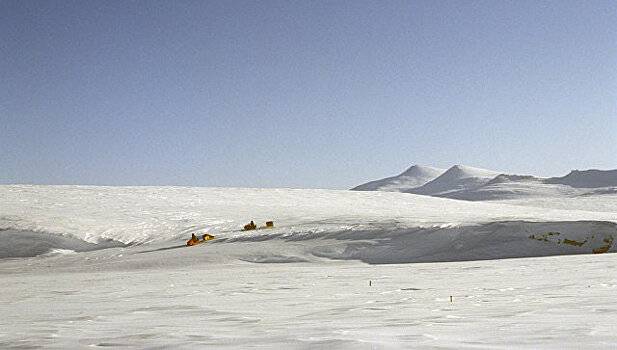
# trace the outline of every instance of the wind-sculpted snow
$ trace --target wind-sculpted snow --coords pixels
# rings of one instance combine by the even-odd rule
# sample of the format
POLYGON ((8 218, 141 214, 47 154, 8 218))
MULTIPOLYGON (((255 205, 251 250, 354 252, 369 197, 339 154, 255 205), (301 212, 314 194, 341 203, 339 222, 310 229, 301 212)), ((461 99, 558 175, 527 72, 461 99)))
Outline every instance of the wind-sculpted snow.
POLYGON ((280 241, 280 243, 269 245, 267 249, 273 262, 277 262, 280 257, 283 263, 289 258, 304 256, 308 261, 311 256, 331 259, 358 260, 372 264, 460 261, 575 254, 591 254, 603 247, 607 247, 606 252, 616 252, 617 226, 614 222, 590 221, 535 222, 517 221, 506 221, 472 225, 462 225, 438 227, 422 227, 410 228, 398 227, 397 223, 381 223, 337 231, 323 230, 300 231, 292 233, 272 232, 261 234, 247 234, 225 239, 217 243, 243 243, 237 249, 241 261, 267 262, 264 247, 249 249, 248 246, 260 243, 280 241), (544 239, 550 232, 552 239, 544 239), (296 243, 287 245, 282 243, 296 243))
POLYGON ((458 227, 407 230, 385 234, 374 233, 363 240, 351 239, 352 235, 347 236, 341 235, 336 236, 337 243, 319 247, 313 250, 314 255, 336 259, 356 259, 372 264, 462 261, 577 254, 591 254, 605 247, 605 252, 613 252, 617 250, 613 244, 617 236, 617 224, 610 222, 577 221, 573 222, 528 222, 510 221, 458 227), (553 233, 555 237, 550 240, 544 238, 547 233, 553 233))
MULTIPOLYGON (((481 231, 483 224, 507 221, 553 222, 558 221, 615 221, 617 209, 609 212, 596 211, 553 209, 489 202, 472 202, 397 193, 320 190, 193 188, 173 187, 13 186, 0 186, 0 229, 11 230, 0 232, 0 257, 32 256, 56 249, 83 251, 123 244, 182 244, 192 233, 213 233, 221 244, 246 241, 254 242, 275 240, 289 242, 306 241, 305 246, 315 250, 304 254, 310 256, 334 256, 313 243, 324 239, 352 242, 345 247, 348 252, 358 247, 391 257, 374 260, 352 253, 348 257, 374 262, 416 261, 420 255, 409 253, 424 246, 422 242, 436 248, 441 246, 442 239, 456 232, 467 234, 481 231), (239 231, 250 219, 261 225, 268 220, 275 220, 275 228, 246 232, 239 231), (402 255, 396 250, 407 251, 402 255)), ((504 243, 487 233, 488 241, 497 246, 504 243)), ((612 196, 598 196, 597 201, 614 201, 612 196)), ((507 252, 493 257, 516 256, 520 253, 507 252)), ((269 261, 267 257, 263 259, 248 257, 244 260, 269 261)), ((286 261, 288 255, 276 253, 284 257, 279 260, 286 261)), ((477 258, 491 258, 489 254, 477 258)))
POLYGON ((72 252, 83 252, 114 247, 120 247, 125 245, 121 243, 111 240, 100 241, 96 244, 84 241, 78 238, 72 236, 37 232, 8 230, 2 230, 0 233, 0 259, 7 258, 12 258, 31 257, 46 254, 64 254, 72 252))
POLYGON ((96 272, 96 268, 136 256, 104 257, 105 251, 85 253, 89 261, 75 254, 52 258, 0 262, 0 296, 0 349, 83 349, 87 348, 134 349, 493 349, 615 349, 617 338, 615 332, 617 280, 614 273, 616 254, 566 256, 543 258, 368 266, 354 261, 327 260, 320 263, 261 264, 240 261, 222 264, 192 260, 193 256, 206 257, 216 251, 207 246, 138 255, 139 259, 156 259, 159 263, 147 269, 96 272), (57 271, 66 260, 72 262, 76 270, 71 273, 57 271), (179 261, 177 268, 169 265, 179 261))
POLYGON ((250 348, 481 348, 498 349, 577 348, 614 349, 617 344, 615 333, 615 254, 591 254, 614 252, 617 238, 617 196, 609 194, 572 198, 538 198, 528 201, 471 202, 398 193, 275 189, 231 189, 156 187, 0 186, 0 254, 8 259, 1 259, 0 349, 25 348, 73 349, 96 347, 121 348, 245 349, 250 348), (190 248, 184 243, 191 233, 202 233, 207 230, 217 238, 190 248), (238 229, 252 218, 260 227, 267 220, 274 220, 275 228, 243 232, 238 229), (551 258, 499 259, 562 254, 551 258))

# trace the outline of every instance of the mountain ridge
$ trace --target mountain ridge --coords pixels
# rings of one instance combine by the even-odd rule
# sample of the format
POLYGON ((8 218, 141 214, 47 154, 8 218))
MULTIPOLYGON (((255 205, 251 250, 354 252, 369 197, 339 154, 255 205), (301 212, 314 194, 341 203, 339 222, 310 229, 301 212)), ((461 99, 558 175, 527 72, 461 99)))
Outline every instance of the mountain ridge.
POLYGON ((617 186, 617 169, 607 170, 590 169, 588 170, 574 170, 562 177, 554 177, 546 179, 544 183, 566 185, 577 188, 592 188, 613 187, 617 186))
MULTIPOLYGON (((581 196, 585 195, 617 192, 617 170, 600 170, 596 169, 582 170, 573 170, 565 176, 545 178, 528 175, 507 174, 485 169, 461 165, 454 165, 440 175, 417 187, 411 187, 412 183, 408 183, 407 187, 399 186, 392 182, 386 191, 397 191, 407 193, 472 201, 485 200, 500 200, 530 197, 546 197, 581 196)), ((365 186, 374 182, 369 183, 354 187, 352 190, 383 190, 378 187, 365 186)), ((408 171, 413 170, 414 165, 405 172, 401 173, 399 177, 403 175, 408 171)), ((392 177, 381 180, 393 179, 398 177, 392 177)))
POLYGON ((467 190, 481 186, 500 174, 501 173, 495 171, 461 165, 454 165, 441 175, 438 177, 418 188, 409 191, 409 193, 420 194, 426 194, 431 195, 454 191, 467 190))

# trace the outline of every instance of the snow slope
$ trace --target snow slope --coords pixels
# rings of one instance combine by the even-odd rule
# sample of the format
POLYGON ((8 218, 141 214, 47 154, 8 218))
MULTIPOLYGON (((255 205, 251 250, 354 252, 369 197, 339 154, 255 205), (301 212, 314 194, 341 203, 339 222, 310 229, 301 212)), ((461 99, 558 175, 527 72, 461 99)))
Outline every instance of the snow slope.
POLYGON ((542 179, 530 176, 507 175, 501 174, 484 184, 477 187, 466 190, 450 192, 442 195, 444 197, 456 199, 475 201, 492 200, 520 199, 527 198, 537 198, 568 197, 582 195, 588 192, 565 185, 555 184, 548 184, 542 179))
POLYGON ((352 190, 363 191, 382 191, 405 192, 414 188, 419 187, 436 178, 446 170, 427 166, 414 165, 399 175, 365 183, 356 187, 352 188, 352 190))
POLYGON ((617 193, 612 193, 608 194, 596 194, 567 197, 554 198, 552 197, 539 197, 518 199, 504 200, 498 202, 510 205, 519 205, 530 206, 540 208, 545 208, 569 210, 582 210, 598 212, 610 212, 617 213, 617 193))
POLYGON ((598 170, 592 169, 583 171, 575 170, 571 171, 569 174, 563 177, 557 177, 546 179, 545 183, 554 184, 559 184, 566 185, 577 188, 589 188, 612 187, 617 187, 617 170, 598 170))
POLYGON ((435 179, 418 188, 409 191, 410 193, 430 195, 445 195, 452 192, 468 190, 472 190, 480 186, 489 182, 493 178, 500 174, 494 171, 460 165, 455 165, 449 169, 444 173, 435 179))
MULTIPOLYGON (((538 198, 528 201, 471 202, 399 193, 319 190, 152 187, 34 186, 0 185, 0 261, 0 348, 134 348, 215 349, 278 348, 397 349, 402 348, 615 349, 617 337, 612 330, 617 311, 614 307, 616 254, 589 254, 617 236, 617 195, 610 194, 571 198, 538 198), (275 220, 275 229, 242 232, 237 229, 249 220, 275 220), (192 248, 183 243, 192 234, 209 230, 218 238, 192 248), (544 255, 559 256, 525 259, 491 259, 544 255)), ((613 243, 606 251, 615 252, 613 243)))
POLYGON ((481 186, 461 191, 454 191, 439 195, 448 198, 477 201, 482 200, 501 200, 512 199, 568 197, 577 197, 592 196, 604 194, 617 194, 617 187, 605 187, 617 182, 617 171, 606 171, 599 173, 591 169, 590 171, 574 172, 565 177, 544 179, 531 176, 509 175, 501 174, 481 186))
POLYGON ((220 264, 202 261, 205 257, 216 252, 215 247, 170 250, 133 255, 136 267, 117 270, 107 266, 126 266, 127 251, 115 249, 71 255, 0 263, 0 315, 0 349, 75 349, 98 348, 149 349, 526 349, 616 349, 617 341, 614 325, 617 313, 614 303, 617 281, 614 271, 617 255, 612 254, 476 261, 432 264, 369 265, 348 261, 328 261, 317 263, 262 264, 242 262, 220 264), (69 260, 76 271, 64 272, 57 270, 69 260), (149 267, 141 266, 146 259, 157 262, 149 267), (169 264, 178 261, 182 266, 174 267, 169 264))
MULTIPOLYGON (((305 260, 317 257, 360 259, 372 263, 480 259, 520 256, 580 253, 589 253, 600 244, 587 237, 592 230, 606 238, 613 233, 613 224, 597 224, 616 220, 615 211, 607 212, 580 210, 546 209, 489 202, 470 202, 398 193, 318 190, 193 188, 170 187, 19 186, 0 186, 0 231, 0 257, 31 256, 40 254, 45 248, 84 251, 93 250, 92 243, 102 247, 156 243, 181 244, 193 233, 200 234, 207 231, 216 235, 220 244, 227 242, 304 241, 298 255, 305 260), (589 244, 582 247, 546 246, 530 240, 527 236, 552 230, 568 232, 568 239, 588 240, 589 244), (260 223, 274 219, 276 228, 246 233, 238 230, 250 220, 260 223), (489 253, 463 242, 474 241, 468 235, 480 237, 493 250, 489 253), (529 244, 537 245, 537 249, 530 249, 529 244), (443 255, 444 250, 450 252, 451 256, 443 255), (509 246, 502 246, 507 239, 509 246)), ((242 256, 243 260, 276 259, 282 253, 274 248, 256 257, 242 256)), ((600 196, 597 201, 615 201, 615 196, 600 196)))

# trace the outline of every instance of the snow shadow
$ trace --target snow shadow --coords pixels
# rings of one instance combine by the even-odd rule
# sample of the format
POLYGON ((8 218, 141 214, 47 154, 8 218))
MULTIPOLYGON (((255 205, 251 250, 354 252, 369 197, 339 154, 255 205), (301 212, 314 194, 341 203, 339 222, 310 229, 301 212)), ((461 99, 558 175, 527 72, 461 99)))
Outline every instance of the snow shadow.
POLYGON ((399 263, 464 261, 579 254, 605 253, 616 251, 613 241, 617 238, 617 224, 611 222, 589 221, 537 222, 515 221, 505 221, 478 225, 441 228, 431 228, 411 229, 393 232, 373 231, 331 233, 322 238, 333 240, 334 243, 314 247, 311 252, 318 257, 334 259, 358 260, 371 264, 388 264, 399 263))
POLYGON ((112 240, 105 240, 98 243, 91 243, 72 236, 67 236, 49 233, 17 230, 2 230, 0 233, 0 259, 13 258, 21 258, 32 257, 52 253, 65 254, 75 252, 81 252, 97 250, 116 247, 123 247, 127 244, 112 240))
POLYGON ((256 262, 280 262, 280 255, 289 256, 290 251, 283 251, 294 248, 293 256, 310 259, 311 257, 345 260, 358 260, 371 264, 389 264, 400 263, 464 261, 580 254, 604 253, 616 251, 613 241, 617 239, 617 224, 612 222, 596 221, 567 221, 549 222, 503 221, 482 224, 442 227, 422 227, 412 228, 390 223, 377 223, 336 231, 297 230, 264 234, 249 234, 221 240, 214 244, 239 243, 255 244, 261 246, 259 256, 253 257, 254 252, 246 250, 246 255, 240 260, 256 262), (276 244, 276 242, 294 243, 292 245, 276 244))

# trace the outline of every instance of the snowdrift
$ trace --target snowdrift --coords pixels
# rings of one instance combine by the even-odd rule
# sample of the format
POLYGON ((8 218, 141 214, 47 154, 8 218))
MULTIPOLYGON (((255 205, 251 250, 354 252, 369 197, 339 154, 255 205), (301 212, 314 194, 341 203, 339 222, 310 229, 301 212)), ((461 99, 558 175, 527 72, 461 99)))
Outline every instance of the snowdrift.
POLYGON ((395 223, 383 223, 361 228, 354 228, 338 231, 315 231, 311 230, 291 233, 280 232, 267 235, 246 235, 220 240, 217 244, 244 244, 241 248, 231 255, 240 260, 255 262, 293 262, 314 260, 313 257, 344 260, 358 260, 373 264, 462 261, 578 254, 586 254, 614 252, 617 235, 617 224, 612 222, 590 221, 535 222, 519 221, 505 221, 482 224, 440 227, 397 228, 395 223))
POLYGON ((337 235, 336 240, 341 242, 315 248, 313 254, 334 259, 354 259, 373 264, 397 263, 434 262, 478 260, 545 256, 558 255, 616 252, 614 241, 617 237, 617 224, 610 222, 578 221, 570 222, 536 222, 510 221, 449 228, 436 228, 407 230, 385 234, 378 234, 363 241, 343 235, 337 235))
POLYGON ((0 259, 9 258, 18 258, 31 257, 48 254, 68 254, 78 252, 84 252, 116 247, 122 247, 126 244, 112 240, 103 240, 95 244, 80 239, 73 236, 29 231, 2 230, 0 233, 0 259))

